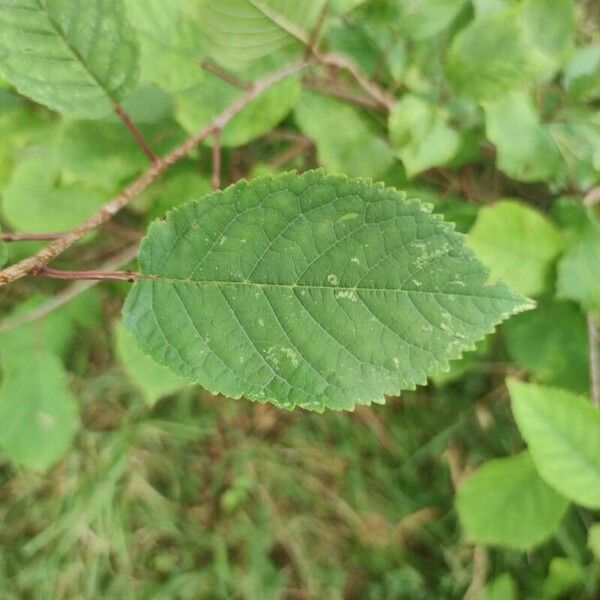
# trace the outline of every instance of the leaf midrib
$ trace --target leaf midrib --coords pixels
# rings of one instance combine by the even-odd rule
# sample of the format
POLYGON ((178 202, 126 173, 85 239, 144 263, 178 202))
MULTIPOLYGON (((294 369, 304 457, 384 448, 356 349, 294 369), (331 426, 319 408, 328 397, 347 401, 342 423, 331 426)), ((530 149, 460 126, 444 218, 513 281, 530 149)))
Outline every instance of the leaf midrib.
POLYGON ((260 289, 269 288, 289 290, 323 290, 355 292, 371 292, 416 293, 432 295, 455 296, 459 296, 477 298, 483 298, 495 300, 506 300, 506 298, 500 298, 483 294, 425 290, 398 288, 382 288, 358 286, 341 286, 313 284, 302 284, 296 283, 288 284, 264 282, 220 280, 200 280, 183 278, 169 277, 154 274, 144 273, 138 274, 139 280, 147 280, 174 284, 179 283, 195 285, 203 285, 207 287, 219 287, 223 286, 240 287, 254 287, 260 289))
POLYGON ((59 39, 61 40, 67 49, 72 54, 83 69, 91 78, 113 104, 117 103, 116 99, 112 94, 105 86, 102 81, 98 78, 94 72, 89 69, 83 57, 75 47, 71 45, 71 44, 64 34, 58 23, 54 20, 44 6, 42 5, 40 0, 35 0, 36 4, 41 12, 46 18, 59 39))

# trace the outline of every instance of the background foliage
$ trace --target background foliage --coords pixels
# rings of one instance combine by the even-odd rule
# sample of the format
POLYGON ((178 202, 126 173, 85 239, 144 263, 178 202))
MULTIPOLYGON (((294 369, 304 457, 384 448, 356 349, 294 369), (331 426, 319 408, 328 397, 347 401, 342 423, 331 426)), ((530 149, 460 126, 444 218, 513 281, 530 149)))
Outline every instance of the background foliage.
MULTIPOLYGON (((596 2, 568 0, 311 0, 303 3, 280 0, 109 0, 80 3, 57 0, 8 0, 0 5, 0 219, 3 232, 48 233, 73 229, 148 167, 148 158, 118 116, 127 113, 153 152, 161 155, 208 124, 259 79, 305 56, 310 66, 268 87, 231 119, 218 137, 212 135, 128 205, 110 224, 87 235, 59 261, 63 267, 116 269, 129 262, 147 225, 168 210, 242 178, 323 167, 328 173, 373 178, 424 200, 455 226, 491 274, 537 302, 535 309, 513 317, 425 387, 349 413, 282 412, 271 406, 211 396, 150 359, 123 325, 119 314, 130 283, 66 284, 30 277, 3 288, 0 297, 0 585, 5 598, 475 598, 595 598, 600 584, 600 414, 590 401, 588 321, 600 319, 600 224, 594 203, 600 178, 600 12, 596 2)), ((17 262, 43 246, 43 241, 0 241, 0 265, 17 262)))

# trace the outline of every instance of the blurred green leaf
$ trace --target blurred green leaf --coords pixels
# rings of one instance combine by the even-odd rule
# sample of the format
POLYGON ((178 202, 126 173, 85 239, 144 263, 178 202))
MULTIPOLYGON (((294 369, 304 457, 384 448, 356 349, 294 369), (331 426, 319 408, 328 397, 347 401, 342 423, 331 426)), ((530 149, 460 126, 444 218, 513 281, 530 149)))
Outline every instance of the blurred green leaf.
POLYGON ((600 508, 600 413, 587 398, 556 388, 524 383, 510 378, 507 382, 510 393, 513 413, 520 431, 528 445, 532 457, 541 476, 558 491, 577 503, 590 508, 600 508))
POLYGON ((0 391, 0 421, 4 424, 0 429, 0 445, 12 462, 30 469, 46 470, 64 455, 70 445, 77 425, 77 403, 69 388, 67 377, 60 360, 52 354, 39 350, 27 355, 21 363, 12 365, 5 370, 0 391))
POLYGON ((169 213, 165 221, 153 222, 139 252, 141 277, 133 286, 123 309, 124 321, 145 352, 183 376, 196 380, 209 390, 236 398, 242 396, 288 408, 298 406, 315 410, 352 408, 358 403, 383 402, 384 396, 425 382, 426 377, 445 368, 448 360, 458 356, 510 314, 529 308, 528 301, 503 285, 486 286, 484 268, 462 244, 462 236, 423 205, 381 185, 310 171, 299 176, 291 173, 240 183, 169 213))
POLYGON ((490 270, 492 279, 504 280, 523 294, 535 296, 541 294, 547 287, 552 265, 564 246, 561 236, 552 224, 539 212, 523 203, 512 200, 502 200, 480 210, 475 224, 468 234, 467 243, 490 270))
POLYGON ((594 46, 586 46, 578 49, 566 66, 563 77, 563 82, 566 89, 575 99, 585 101, 591 101, 600 97, 600 45, 594 46))
POLYGON ((522 550, 526 550, 539 544, 551 535, 562 519, 568 507, 568 501, 551 487, 540 477, 528 452, 524 452, 515 456, 488 461, 481 466, 460 485, 457 492, 456 506, 463 526, 469 538, 476 543, 505 546, 522 550))
MULTIPOLYGON (((136 175, 143 171, 148 166, 148 159, 122 123, 87 121, 66 121, 56 146, 56 161, 65 180, 97 187, 110 192, 118 191, 136 175)), ((162 154, 183 140, 186 136, 179 126, 170 120, 155 124, 142 124, 140 130, 150 145, 157 154, 162 154)))
POLYGON ((561 68, 573 49, 574 43, 574 24, 575 18, 572 0, 523 0, 520 11, 520 23, 525 33, 525 37, 536 69, 544 78, 549 78, 561 68))
POLYGON ((597 561, 600 562, 600 522, 596 522, 589 528, 588 535, 588 547, 594 556, 597 561))
POLYGON ((392 151, 385 140, 374 132, 367 121, 358 110, 342 102, 321 94, 305 91, 301 96, 295 108, 294 117, 301 131, 315 141, 320 163, 330 172, 365 177, 377 177, 383 174, 393 161, 392 151), (344 123, 343 127, 333 127, 333 123, 344 123))
POLYGON ((310 38, 310 33, 325 0, 305 0, 301 2, 282 2, 278 0, 200 0, 199 12, 201 16, 208 54, 222 66, 234 72, 245 73, 252 71, 255 75, 266 70, 262 66, 265 56, 271 59, 269 69, 301 56, 305 51, 305 44, 310 38))
MULTIPOLYGON (((41 350, 47 353, 51 353, 61 358, 65 358, 74 336, 76 324, 86 327, 95 326, 99 311, 98 299, 91 290, 78 296, 60 308, 51 312, 43 318, 28 323, 0 333, 0 364, 5 367, 22 364, 27 361, 27 357, 36 351, 41 350)), ((16 306, 7 316, 14 317, 27 313, 47 301, 50 297, 35 293, 16 306)))
POLYGON ((502 328, 509 354, 519 365, 528 370, 536 381, 567 388, 575 392, 585 394, 589 392, 589 366, 587 333, 585 317, 575 305, 565 302, 541 301, 536 309, 516 316, 504 323, 502 328))
POLYGON ((413 95, 405 95, 400 101, 396 103, 390 114, 389 121, 390 136, 392 143, 404 165, 409 176, 411 177, 431 167, 443 165, 452 159, 458 150, 459 146, 459 136, 447 123, 447 117, 441 109, 431 102, 413 95))
MULTIPOLYGON (((293 108, 300 93, 299 78, 289 77, 268 89, 239 112, 223 129, 220 138, 222 146, 239 146, 267 133, 279 124, 293 108)), ((190 133, 195 133, 208 124, 236 98, 244 93, 213 74, 205 72, 202 81, 194 86, 176 94, 175 98, 177 119, 184 129, 190 133)), ((204 143, 212 144, 210 137, 204 143)))
POLYGON ((500 11, 510 6, 514 6, 517 0, 472 0, 476 15, 479 17, 496 12, 500 11))
POLYGON ((402 29, 406 35, 416 40, 426 39, 438 34, 448 27, 465 3, 460 0, 416 0, 410 2, 402 3, 402 14, 400 18, 400 22, 402 29))
POLYGON ((546 127, 542 125, 528 96, 521 92, 512 92, 494 102, 484 104, 486 119, 486 130, 488 139, 496 146, 498 168, 514 179, 528 182, 550 179, 562 166, 562 157, 560 151, 546 127))
POLYGON ((3 213, 7 220, 16 230, 31 232, 52 232, 70 229, 78 225, 95 212, 106 200, 106 192, 99 188, 77 183, 62 184, 60 180, 59 166, 55 152, 51 148, 25 160, 18 164, 9 183, 6 188, 2 200, 3 213))
POLYGON ((496 577, 491 581, 487 583, 481 592, 476 596, 476 600, 517 600, 517 589, 513 579, 508 573, 504 573, 496 577))
POLYGON ((592 217, 585 229, 573 241, 560 260, 558 266, 557 293, 558 297, 576 301, 586 310, 595 312, 600 317, 600 278, 599 274, 600 258, 600 222, 592 217))
POLYGON ((197 60, 204 54, 205 38, 200 27, 200 13, 197 0, 139 0, 124 0, 130 18, 138 33, 140 45, 140 79, 145 82, 153 82, 169 92, 177 92, 187 88, 201 81, 201 70, 197 60))
POLYGON ((510 8, 501 11, 489 13, 475 19, 456 36, 450 49, 446 64, 448 77, 458 93, 467 95, 479 100, 492 101, 509 91, 520 87, 528 81, 531 72, 530 59, 530 51, 518 25, 519 14, 517 9, 510 8))
POLYGON ((117 356, 129 378, 140 389, 147 404, 152 407, 158 400, 188 386, 190 381, 185 380, 157 362, 141 350, 136 340, 125 328, 122 324, 118 323, 115 329, 115 341, 117 356))
POLYGON ((543 584, 543 598, 548 599, 561 598, 568 592, 572 592, 577 586, 581 586, 584 582, 581 567, 570 559, 563 557, 556 557, 551 560, 548 575, 543 584))
POLYGON ((113 103, 123 98, 135 87, 138 68, 138 49, 135 34, 127 21, 122 0, 88 0, 78 3, 49 0, 14 0, 0 5, 0 74, 15 85, 21 93, 58 111, 82 117, 96 117, 110 112, 113 103))

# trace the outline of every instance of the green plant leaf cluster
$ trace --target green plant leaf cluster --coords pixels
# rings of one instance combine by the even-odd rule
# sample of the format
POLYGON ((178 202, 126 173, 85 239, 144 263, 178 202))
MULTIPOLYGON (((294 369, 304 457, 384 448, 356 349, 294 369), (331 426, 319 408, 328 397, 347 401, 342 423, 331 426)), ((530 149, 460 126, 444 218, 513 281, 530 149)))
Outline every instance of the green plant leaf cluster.
MULTIPOLYGON (((589 332, 600 319, 600 218, 593 189, 600 185, 600 37, 595 3, 575 0, 91 0, 0 0, 0 228, 25 234, 53 234, 76 227, 154 166, 151 155, 163 156, 256 90, 254 82, 296 62, 303 67, 264 90, 127 204, 111 221, 53 260, 50 267, 67 270, 132 270, 135 283, 108 281, 83 294, 90 283, 54 281, 35 275, 1 288, 0 298, 0 515, 0 581, 6 597, 129 597, 133 592, 147 598, 419 598, 479 597, 596 599, 599 580, 600 424, 592 400, 589 332), (140 242, 138 262, 104 267, 140 242), (481 553, 487 553, 486 582, 481 579, 481 553), (275 409, 311 409, 289 415, 275 409)), ((43 241, 0 242, 0 269, 43 248, 43 241)))

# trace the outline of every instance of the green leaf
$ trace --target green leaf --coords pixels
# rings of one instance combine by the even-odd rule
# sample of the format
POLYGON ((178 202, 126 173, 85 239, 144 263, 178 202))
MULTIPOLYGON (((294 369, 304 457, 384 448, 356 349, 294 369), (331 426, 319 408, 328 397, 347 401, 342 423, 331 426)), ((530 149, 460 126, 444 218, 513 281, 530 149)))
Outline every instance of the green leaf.
POLYGON ((55 110, 79 116, 96 117, 109 112, 112 104, 127 95, 136 84, 138 51, 134 33, 127 21, 121 0, 87 0, 83 3, 66 0, 11 0, 0 5, 0 74, 16 86, 19 92, 55 110))
POLYGON ((574 47, 574 23, 575 19, 572 0, 524 0, 521 6, 520 17, 520 24, 524 31, 525 38, 531 53, 531 58, 537 71, 545 78, 549 78, 562 67, 574 47))
POLYGON ((586 46, 579 49, 572 57, 566 67, 563 78, 563 83, 570 95, 577 100, 586 101, 591 101, 600 97, 600 45, 594 46, 586 46))
POLYGON ((48 119, 49 115, 44 111, 26 108, 19 103, 18 107, 10 108, 5 111, 0 111, 0 192, 2 192, 6 184, 11 178, 18 155, 26 146, 33 144, 46 143, 55 133, 57 126, 56 121, 48 119))
POLYGON ((503 574, 495 578, 486 585, 476 597, 477 600, 517 600, 517 590, 513 578, 507 573, 503 573, 503 574))
POLYGON ((591 111, 587 112, 580 110, 565 111, 564 121, 549 124, 548 128, 558 147, 564 159, 563 168, 557 175, 555 187, 562 189, 590 189, 600 182, 600 113, 591 111))
POLYGON ((106 200, 105 192, 96 188, 75 183, 69 184, 61 184, 56 156, 51 152, 41 152, 40 155, 25 159, 16 167, 11 180, 6 187, 2 203, 3 211, 7 221, 17 230, 32 232, 61 231, 75 227, 96 211, 106 200))
MULTIPOLYGON (((241 110, 223 129, 220 139, 223 146, 239 146, 271 131, 293 108, 300 93, 300 85, 298 77, 288 77, 267 90, 241 110)), ((177 94, 175 98, 177 119, 184 129, 192 134, 208 124, 224 109, 243 93, 213 74, 205 72, 200 83, 177 94)), ((210 136, 205 143, 212 144, 210 136)))
POLYGON ((515 180, 528 182, 546 180, 553 176, 562 166, 562 156, 548 129, 542 125, 528 96, 522 92, 512 92, 494 102, 484 104, 486 119, 486 131, 488 139, 497 147, 497 167, 515 180))
POLYGON ((570 558, 560 557, 554 557, 550 563, 547 576, 544 582, 542 596, 545 599, 551 600, 557 598, 564 598, 566 593, 572 591, 586 581, 580 565, 574 562, 570 558))
POLYGON ((600 223, 596 220, 590 220, 588 227, 576 239, 560 260, 558 265, 557 296, 561 298, 575 300, 586 310, 595 312, 600 317, 600 279, 599 275, 600 255, 600 223))
POLYGON ((77 425, 77 404, 69 388, 66 374, 59 359, 52 354, 41 351, 37 351, 27 356, 27 361, 6 370, 0 389, 0 421, 4 424, 0 429, 0 445, 10 460, 19 465, 30 469, 45 470, 52 466, 66 451, 70 445, 77 425))
POLYGON ((429 168, 445 164, 453 158, 459 149, 460 139, 458 133, 447 125, 447 116, 434 104, 416 96, 407 94, 396 104, 390 113, 389 122, 390 137, 399 157, 402 161, 409 177, 413 176, 429 168))
POLYGON ((493 100, 511 90, 520 87, 528 80, 530 72, 529 57, 529 50, 518 25, 518 10, 511 8, 487 14, 477 18, 456 36, 450 49, 447 61, 447 73, 457 92, 481 100, 493 100))
POLYGON ((118 323, 115 329, 115 338, 117 355, 128 377, 139 387, 146 402, 149 406, 153 406, 158 400, 190 385, 188 381, 178 376, 141 351, 135 339, 125 328, 122 324, 118 323))
POLYGON ((448 368, 448 360, 458 356, 508 315, 530 307, 526 300, 503 285, 485 286, 486 270, 462 244, 462 236, 423 205, 381 185, 310 171, 302 175, 288 174, 241 183, 170 212, 165 221, 153 222, 139 252, 141 279, 134 284, 124 307, 125 325, 134 333, 144 352, 183 376, 197 381, 208 390, 236 398, 244 395, 253 400, 273 402, 282 407, 349 409, 358 403, 383 402, 385 394, 395 394, 425 382, 428 375, 448 368))
MULTIPOLYGON (((61 358, 65 357, 72 341, 75 330, 75 322, 84 325, 95 310, 90 292, 86 292, 59 309, 53 311, 43 318, 0 333, 0 359, 3 367, 27 365, 28 357, 36 351, 42 350, 46 353, 51 353, 61 358)), ((36 294, 28 298, 13 309, 9 316, 13 317, 28 312, 48 300, 47 296, 36 294)))
POLYGON ((588 537, 588 546, 594 556, 596 560, 600 562, 600 522, 596 522, 589 528, 588 537))
POLYGON ((403 30, 411 39, 420 40, 426 39, 438 34, 448 27, 461 9, 464 3, 459 0, 419 0, 405 3, 403 3, 403 12, 400 18, 403 30))
POLYGON ((265 70, 264 58, 269 58, 269 70, 302 55, 306 50, 306 44, 310 38, 310 33, 325 0, 305 0, 301 2, 274 0, 200 0, 199 10, 210 56, 217 62, 231 71, 243 73, 251 71, 258 75, 255 69, 265 70))
MULTIPOLYGON (((0 267, 1 267, 7 262, 8 258, 8 254, 7 250, 6 245, 1 239, 0 242, 0 267)), ((0 228, 0 233, 2 230, 0 226, 0 228)))
POLYGON ((472 0, 472 2, 475 12, 478 17, 500 11, 506 8, 511 5, 514 5, 516 0, 472 0))
POLYGON ((540 477, 528 452, 524 452, 518 455, 489 461, 481 466, 462 483, 458 489, 456 504, 461 522, 468 536, 476 543, 505 546, 521 550, 526 550, 539 544, 551 535, 563 517, 568 507, 568 501, 554 490, 540 477))
POLYGON ((558 491, 577 503, 590 508, 600 508, 600 412, 585 398, 560 389, 521 382, 510 378, 507 383, 510 392, 513 413, 520 431, 527 443, 533 459, 541 476, 558 491))
POLYGON ((570 389, 575 392, 584 394, 589 392, 588 359, 588 344, 585 317, 577 307, 571 303, 542 301, 536 309, 516 316, 505 323, 502 328, 509 354, 519 365, 528 370, 537 381, 570 389))
POLYGON ((546 288, 553 262, 562 250, 562 238, 556 229, 542 214, 522 203, 511 200, 502 200, 480 210, 475 224, 468 235, 468 244, 482 261, 490 268, 492 279, 502 279, 522 293, 528 295, 538 295, 546 288))
POLYGON ((301 131, 314 140, 316 145, 320 164, 333 173, 346 174, 350 176, 362 176, 375 178, 382 175, 393 164, 393 156, 390 148, 384 139, 375 132, 359 111, 345 103, 317 93, 304 92, 295 108, 295 119, 301 131), (332 127, 332 123, 342 123, 344 127, 332 127))
MULTIPOLYGON (((87 121, 73 121, 66 123, 56 145, 56 161, 66 180, 88 184, 111 192, 120 190, 124 184, 147 167, 148 159, 122 123, 85 120, 87 121)), ((164 121, 159 124, 147 124, 139 127, 144 136, 156 153, 160 154, 183 140, 185 134, 179 126, 173 122, 164 121)))
POLYGON ((198 61, 204 53, 204 36, 201 30, 198 6, 196 0, 131 0, 125 0, 128 15, 138 34, 140 45, 140 79, 157 84, 167 91, 172 92, 180 91, 201 80, 201 72, 198 61))

